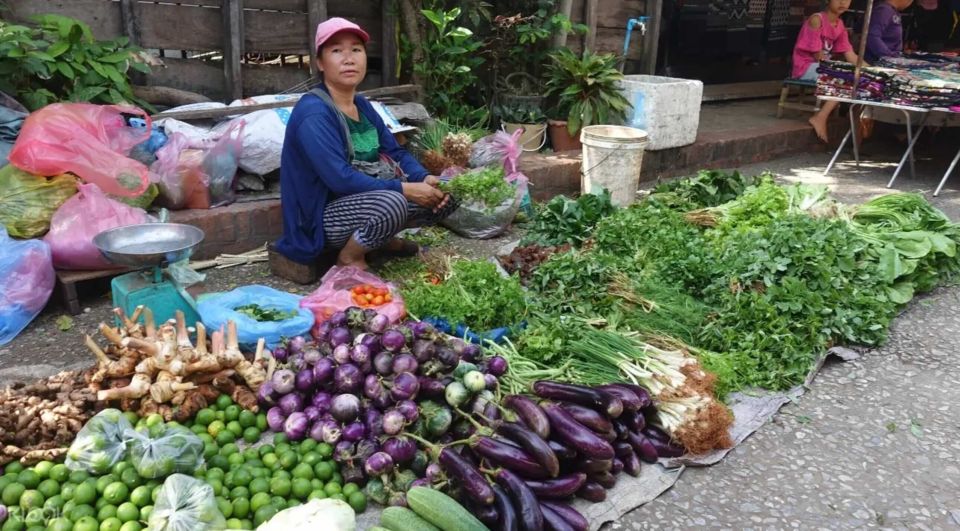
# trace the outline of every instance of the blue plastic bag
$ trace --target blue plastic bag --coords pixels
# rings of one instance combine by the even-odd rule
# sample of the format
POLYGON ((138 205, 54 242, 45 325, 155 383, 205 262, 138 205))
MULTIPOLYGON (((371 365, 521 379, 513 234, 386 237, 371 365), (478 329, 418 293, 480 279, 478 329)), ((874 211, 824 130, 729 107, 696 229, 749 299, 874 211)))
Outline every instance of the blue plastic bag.
POLYGON ((433 317, 426 317, 421 320, 430 324, 440 332, 464 339, 473 343, 482 345, 486 342, 502 343, 504 339, 512 336, 518 329, 521 330, 525 327, 526 323, 522 323, 516 327, 501 327, 490 330, 479 332, 473 331, 463 323, 453 326, 446 319, 433 317))
POLYGON ((283 339, 308 334, 314 323, 314 315, 309 309, 299 308, 302 297, 260 285, 251 285, 237 288, 231 291, 202 296, 198 302, 197 309, 203 323, 211 331, 226 325, 227 321, 232 320, 237 324, 239 343, 249 347, 255 345, 261 337, 265 339, 268 348, 275 348, 283 339), (258 321, 247 315, 233 309, 249 304, 256 304, 263 308, 297 312, 297 316, 281 321, 258 321))
POLYGON ((40 312, 46 304, 54 288, 55 278, 50 247, 42 240, 14 240, 9 237, 5 228, 0 224, 0 345, 6 344, 19 334, 40 312))

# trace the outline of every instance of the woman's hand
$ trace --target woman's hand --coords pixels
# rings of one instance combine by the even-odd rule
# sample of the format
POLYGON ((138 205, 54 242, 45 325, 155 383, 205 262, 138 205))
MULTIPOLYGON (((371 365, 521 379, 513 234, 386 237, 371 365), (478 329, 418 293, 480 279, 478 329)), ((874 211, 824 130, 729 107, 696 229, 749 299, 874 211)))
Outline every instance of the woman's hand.
POLYGON ((440 183, 440 179, 436 176, 432 175, 425 176, 423 183, 427 184, 436 188, 439 188, 440 183))
POLYGON ((420 183, 402 183, 403 195, 409 200, 417 204, 426 208, 431 208, 435 213, 446 205, 449 200, 449 196, 440 191, 437 187, 428 183, 426 179, 420 183))

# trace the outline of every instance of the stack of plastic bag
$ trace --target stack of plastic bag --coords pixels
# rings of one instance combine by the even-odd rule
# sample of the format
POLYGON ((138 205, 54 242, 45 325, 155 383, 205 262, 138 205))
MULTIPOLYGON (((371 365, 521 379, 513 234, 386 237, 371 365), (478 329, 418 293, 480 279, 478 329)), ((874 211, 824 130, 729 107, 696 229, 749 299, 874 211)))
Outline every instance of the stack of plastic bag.
POLYGON ((54 288, 55 276, 49 246, 44 242, 37 240, 17 241, 9 238, 5 229, 0 225, 0 345, 6 344, 20 333, 40 312, 46 304, 54 288))
POLYGON ((242 149, 242 136, 245 124, 242 120, 233 122, 212 145, 194 140, 182 133, 175 132, 170 135, 165 145, 156 152, 157 160, 150 168, 151 180, 159 186, 158 203, 170 209, 182 209, 186 208, 203 209, 229 204, 235 200, 235 180, 242 149))
POLYGON ((82 270, 96 270, 117 267, 105 259, 93 243, 93 238, 101 232, 114 228, 129 225, 148 223, 152 220, 144 210, 132 207, 109 198, 94 184, 81 184, 79 193, 67 200, 56 212, 51 219, 50 230, 43 239, 50 245, 54 266, 59 269, 82 270))
POLYGON ((22 238, 33 238, 41 236, 49 229, 52 216, 61 205, 77 192, 77 179, 68 175, 61 175, 51 178, 40 177, 21 170, 10 164, 0 169, 0 222, 11 236, 22 238))

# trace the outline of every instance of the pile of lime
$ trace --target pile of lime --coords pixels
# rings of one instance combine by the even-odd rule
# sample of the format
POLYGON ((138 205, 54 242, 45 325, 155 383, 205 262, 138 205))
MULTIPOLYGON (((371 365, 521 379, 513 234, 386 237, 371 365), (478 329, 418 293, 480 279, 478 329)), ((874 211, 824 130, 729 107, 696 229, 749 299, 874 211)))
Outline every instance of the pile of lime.
POLYGON ((335 498, 347 502, 358 513, 366 509, 367 499, 357 484, 344 482, 332 457, 334 449, 331 445, 309 439, 296 443, 290 442, 283 433, 273 435, 272 443, 240 450, 235 443, 227 443, 207 459, 207 470, 196 473, 213 488, 218 506, 227 520, 227 529, 251 529, 270 519, 279 511, 299 505, 311 499, 335 498))
POLYGON ((221 395, 212 405, 199 411, 191 421, 187 422, 187 427, 201 438, 205 444, 205 458, 214 455, 217 447, 237 442, 241 440, 249 444, 256 443, 260 438, 263 431, 267 430, 267 422, 265 413, 256 414, 235 404, 229 396, 221 395))

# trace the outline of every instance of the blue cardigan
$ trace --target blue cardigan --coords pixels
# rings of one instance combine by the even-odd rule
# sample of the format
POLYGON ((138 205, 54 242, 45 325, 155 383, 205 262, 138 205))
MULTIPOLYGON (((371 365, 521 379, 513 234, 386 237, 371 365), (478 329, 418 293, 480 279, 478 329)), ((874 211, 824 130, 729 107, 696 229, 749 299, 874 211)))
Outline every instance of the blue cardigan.
MULTIPOLYGON (((401 181, 376 179, 354 169, 348 160, 345 136, 336 111, 318 97, 308 93, 301 98, 294 108, 287 123, 281 157, 280 183, 283 232, 276 244, 277 250, 289 259, 303 263, 310 263, 317 259, 324 249, 323 215, 328 202, 341 197, 377 190, 390 190, 402 192, 401 181)), ((358 95, 354 100, 359 111, 377 128, 381 153, 385 153, 400 165, 410 182, 422 182, 429 173, 395 139, 367 99, 358 95)))

